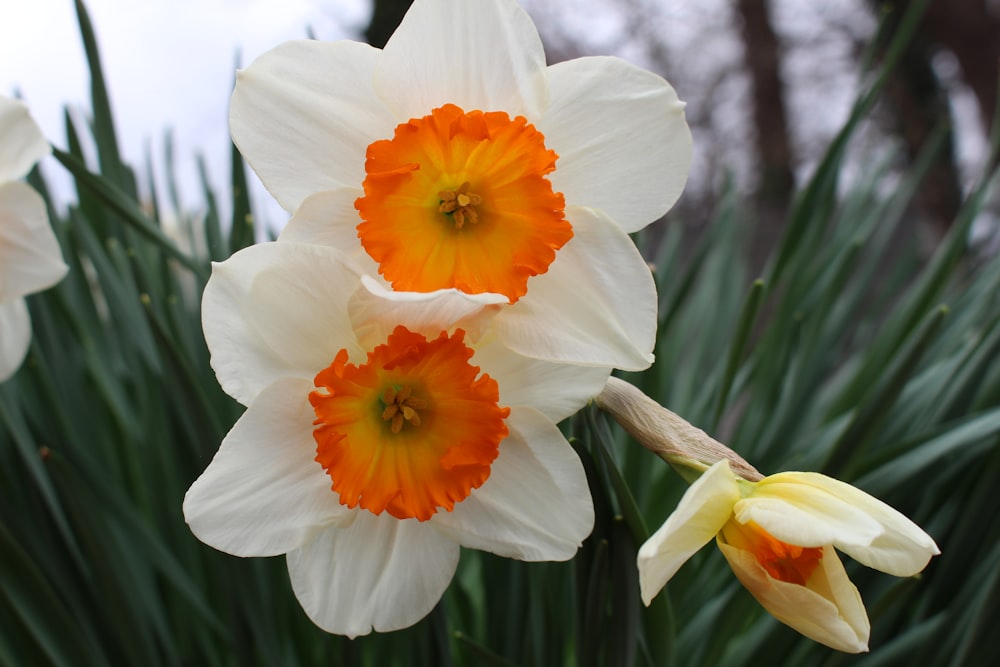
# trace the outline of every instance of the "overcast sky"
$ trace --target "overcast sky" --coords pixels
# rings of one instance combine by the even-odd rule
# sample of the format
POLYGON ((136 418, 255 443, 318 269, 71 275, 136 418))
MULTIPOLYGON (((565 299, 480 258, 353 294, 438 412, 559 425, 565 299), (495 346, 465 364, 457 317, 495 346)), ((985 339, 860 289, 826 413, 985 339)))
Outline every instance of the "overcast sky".
MULTIPOLYGON (((309 27, 319 39, 357 38, 368 22, 372 0, 86 0, 98 39, 123 153, 130 164, 140 168, 151 150, 155 170, 163 166, 165 129, 172 128, 183 200, 194 207, 202 203, 193 157, 200 152, 208 159, 209 175, 223 193, 229 170, 227 110, 238 52, 243 65, 285 40, 304 37, 309 27)), ((19 90, 52 143, 64 147, 63 105, 89 110, 88 78, 72 0, 0 0, 0 95, 19 90)), ((746 131, 745 76, 729 77, 720 99, 701 100, 707 84, 719 78, 715 70, 740 72, 742 59, 741 43, 731 29, 729 0, 696 0, 656 3, 642 21, 655 23, 654 33, 663 39, 681 97, 696 105, 690 112, 720 114, 729 120, 713 124, 713 130, 739 136, 722 138, 725 146, 739 146, 746 131)), ((592 0, 521 0, 540 22, 544 36, 569 40, 584 53, 615 53, 639 65, 656 68, 642 48, 643 40, 632 36, 639 28, 628 4, 609 3, 605 6, 592 0)), ((822 96, 833 133, 853 96, 849 85, 837 87, 836 104, 828 93, 822 96)), ((284 215, 259 192, 255 198, 259 215, 272 224, 282 224, 284 215)), ((726 158, 728 168, 740 172, 739 161, 747 162, 747 155, 729 149, 726 158)), ((700 154, 693 173, 703 172, 708 160, 700 154)), ((57 164, 45 169, 50 178, 63 175, 57 164)), ((851 0, 824 0, 824 7, 842 6, 851 0)))
MULTIPOLYGON (((144 165, 147 146, 152 149, 154 165, 161 166, 165 129, 173 129, 178 170, 183 172, 182 195, 187 202, 202 202, 195 180, 194 155, 199 151, 207 157, 211 177, 220 187, 228 176, 228 103, 232 89, 237 53, 244 66, 265 51, 286 40, 306 37, 308 28, 321 39, 354 38, 368 24, 370 0, 86 0, 99 44, 121 145, 127 161, 134 166, 144 165)), ((65 105, 89 111, 89 79, 72 0, 0 0, 0 94, 9 96, 19 90, 50 142, 62 148, 66 145, 62 116, 65 105)), ((51 163, 45 173, 59 180, 61 168, 51 163)))
MULTIPOLYGON (((208 160, 208 173, 219 194, 227 194, 229 137, 227 115, 237 55, 244 66, 265 51, 289 39, 306 37, 308 30, 322 40, 358 38, 369 19, 371 0, 87 0, 103 59, 122 149, 129 164, 142 168, 149 150, 161 184, 165 130, 172 128, 182 199, 190 209, 203 205, 194 159, 199 152, 208 160)), ((697 180, 711 189, 714 158, 739 180, 753 180, 746 76, 742 67, 742 46, 735 32, 730 0, 695 0, 648 3, 638 25, 629 3, 588 0, 520 0, 534 15, 547 39, 572 41, 573 51, 619 55, 641 66, 655 67, 634 31, 650 25, 672 68, 668 76, 689 105, 689 118, 710 117, 703 124, 714 136, 697 135, 698 146, 689 191, 697 180)), ((784 68, 793 139, 799 153, 798 168, 807 173, 845 119, 856 89, 855 40, 874 29, 873 19, 861 10, 860 0, 825 0, 821 3, 775 0, 776 27, 785 44, 784 68)), ((72 0, 0 0, 0 95, 20 92, 51 142, 64 148, 63 106, 89 112, 89 81, 72 0)), ((973 99, 959 89, 953 99, 959 117, 959 159, 977 174, 984 156, 983 141, 964 119, 975 116, 973 99)), ((279 228, 287 217, 259 187, 254 192, 255 211, 266 223, 279 228)), ((51 158, 43 167, 59 193, 70 193, 69 180, 51 158)))

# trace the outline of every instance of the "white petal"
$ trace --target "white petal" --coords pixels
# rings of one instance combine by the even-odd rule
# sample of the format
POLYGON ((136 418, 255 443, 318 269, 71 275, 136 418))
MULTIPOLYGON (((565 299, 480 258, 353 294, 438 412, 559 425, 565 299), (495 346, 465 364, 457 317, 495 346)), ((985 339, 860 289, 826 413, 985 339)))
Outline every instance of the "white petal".
POLYGON ((313 384, 303 380, 285 378, 265 388, 227 435, 209 466, 187 491, 183 505, 185 518, 193 533, 202 541, 219 550, 238 556, 271 556, 285 553, 301 546, 326 526, 350 516, 350 510, 340 504, 329 477, 315 460, 316 444, 312 434, 315 415, 308 399, 313 384))
POLYGON ((808 506, 817 510, 824 517, 835 516, 839 518, 838 525, 847 524, 835 531, 828 542, 864 565, 897 576, 911 576, 923 570, 932 556, 940 553, 933 539, 902 514, 888 505, 851 485, 818 473, 802 472, 787 472, 765 478, 761 484, 770 493, 778 494, 799 492, 799 499, 808 496, 808 506), (865 516, 866 522, 859 521, 855 516, 860 513, 865 516), (877 527, 873 531, 858 528, 870 525, 877 527))
MULTIPOLYGON (((362 190, 354 188, 338 188, 333 190, 317 193, 306 198, 280 233, 278 240, 282 242, 304 243, 328 246, 339 250, 355 269, 384 287, 386 291, 391 291, 391 285, 378 274, 379 266, 363 248, 357 234, 357 226, 360 220, 354 206, 355 200, 363 194, 362 190)), ((487 303, 500 302, 498 298, 490 298, 487 303)))
POLYGON ((456 568, 460 551, 459 546, 430 527, 413 519, 402 521, 385 514, 379 516, 360 510, 350 526, 343 528, 333 527, 321 533, 312 541, 287 555, 287 562, 293 589, 301 605, 313 622, 326 631, 351 637, 367 634, 373 629, 379 632, 388 632, 413 625, 431 611, 449 584, 456 568))
POLYGON ((41 196, 29 186, 19 181, 0 185, 0 302, 8 301, 51 287, 62 279, 68 269, 62 258, 60 247, 50 226, 45 204, 41 196))
POLYGON ((50 152, 50 147, 42 134, 40 129, 30 115, 27 108, 22 102, 4 97, 0 97, 0 184, 24 177, 39 160, 50 152))
POLYGON ((545 80, 545 56, 537 31, 527 14, 514 0, 419 0, 414 3, 385 47, 376 69, 375 85, 379 94, 402 121, 424 116, 448 102, 467 110, 506 111, 511 115, 524 115, 530 120, 537 117, 547 104, 545 80))
POLYGON ((644 369, 652 363, 657 322, 655 285, 649 268, 628 236, 597 210, 577 207, 567 208, 567 215, 573 226, 574 236, 558 253, 547 273, 529 279, 527 295, 503 311, 496 321, 498 335, 505 344, 524 355, 547 360, 634 370, 644 369))
POLYGON ((538 125, 546 139, 546 145, 559 155, 555 172, 549 176, 555 190, 563 192, 568 203, 600 208, 628 233, 641 229, 661 216, 676 202, 686 183, 692 156, 692 138, 684 116, 684 106, 671 86, 659 76, 613 57, 588 57, 563 62, 548 68, 552 104, 538 125))
POLYGON ((449 513, 440 512, 431 519, 432 524, 465 546, 489 551, 499 555, 528 561, 547 560, 565 560, 572 558, 593 527, 594 512, 586 477, 578 456, 553 423, 531 408, 513 408, 507 422, 511 434, 500 444, 500 454, 493 464, 488 480, 449 513))
POLYGON ((347 313, 347 302, 353 290, 359 287, 359 279, 336 249, 321 246, 271 242, 245 248, 223 262, 215 264, 203 296, 202 319, 206 340, 212 355, 211 362, 222 388, 245 406, 266 386, 283 377, 297 377, 312 380, 318 372, 330 364, 340 349, 346 348, 353 359, 360 354, 347 313))
POLYGON ((368 145, 376 140, 390 138, 398 122, 377 98, 372 87, 372 78, 378 51, 367 45, 351 41, 329 42, 303 40, 285 43, 264 54, 239 73, 230 108, 230 126, 234 142, 270 192, 284 209, 292 213, 309 194, 344 186, 359 187, 364 178, 364 162, 368 145))
POLYGON ((555 423, 575 413, 604 389, 611 368, 554 363, 523 356, 510 350, 493 337, 478 344, 471 362, 497 381, 500 391, 500 404, 506 406, 529 406, 539 411, 555 423))
POLYGON ((357 339, 367 348, 384 342, 397 325, 402 324, 412 331, 421 333, 429 338, 436 337, 443 331, 461 328, 468 334, 467 342, 474 342, 479 338, 500 311, 501 305, 509 301, 505 296, 491 293, 467 294, 455 289, 444 289, 426 293, 406 292, 397 292, 366 274, 361 281, 364 288, 356 291, 349 301, 348 309, 357 339))
POLYGON ((688 488, 674 511, 665 522, 639 549, 637 562, 639 571, 641 593, 644 603, 648 606, 654 597, 690 557, 719 533, 723 526, 732 517, 732 509, 740 496, 736 479, 725 460, 721 460, 710 467, 688 488))
POLYGON ((356 229, 361 220, 354 206, 355 200, 363 195, 363 189, 344 187, 311 195, 303 201, 281 232, 278 241, 308 243, 333 247, 353 259, 357 255, 363 255, 369 261, 373 271, 377 273, 377 266, 364 250, 359 240, 356 229))
POLYGON ((24 300, 20 298, 8 302, 0 303, 0 383, 11 377, 20 366, 24 359, 29 348, 31 337, 30 315, 24 300))
POLYGON ((810 579, 808 587, 772 578, 751 553, 719 541, 718 545, 738 579, 766 610, 778 620, 813 640, 840 651, 855 653, 868 651, 869 623, 860 595, 848 578, 840 561, 832 547, 825 547, 820 566, 810 579))

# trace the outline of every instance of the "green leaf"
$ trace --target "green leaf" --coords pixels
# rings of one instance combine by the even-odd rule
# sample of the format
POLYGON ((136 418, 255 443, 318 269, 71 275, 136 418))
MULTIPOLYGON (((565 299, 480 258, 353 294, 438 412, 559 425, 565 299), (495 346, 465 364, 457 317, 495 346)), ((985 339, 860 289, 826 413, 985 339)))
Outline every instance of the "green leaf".
POLYGON ((136 231, 156 244, 168 255, 200 277, 207 278, 207 268, 204 263, 198 261, 181 251, 140 209, 137 203, 120 190, 109 180, 103 176, 91 173, 77 157, 54 148, 53 154, 73 175, 81 185, 85 187, 108 206, 136 231))
POLYGON ((82 634, 75 619, 68 612, 28 554, 23 551, 14 536, 0 522, 0 594, 20 620, 34 642, 54 665, 73 667, 80 665, 105 665, 110 664, 101 653, 93 638, 82 634))

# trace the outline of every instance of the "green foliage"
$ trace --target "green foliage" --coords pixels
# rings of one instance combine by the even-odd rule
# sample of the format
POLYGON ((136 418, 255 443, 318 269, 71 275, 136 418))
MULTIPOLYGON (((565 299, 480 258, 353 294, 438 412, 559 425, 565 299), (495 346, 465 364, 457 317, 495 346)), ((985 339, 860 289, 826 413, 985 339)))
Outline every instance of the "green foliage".
MULTIPOLYGON (((71 273, 56 288, 28 298, 35 335, 27 363, 0 392, 0 665, 292 665, 297 664, 402 665, 948 665, 988 665, 1000 594, 1000 304, 1000 257, 980 257, 967 241, 991 180, 983 177, 929 262, 919 255, 908 210, 927 161, 883 195, 884 172, 843 192, 840 176, 845 149, 882 83, 874 81, 793 207, 784 241, 759 281, 748 275, 741 257, 751 227, 734 192, 721 199, 714 221, 694 248, 673 225, 654 254, 662 308, 656 366, 627 378, 662 403, 732 446, 765 473, 789 469, 823 470, 857 485, 900 509, 933 535, 943 551, 922 576, 904 581, 847 564, 872 616, 872 654, 848 657, 817 645, 774 621, 739 587, 720 555, 709 548, 690 561, 647 610, 639 600, 634 553, 672 510, 685 485, 592 407, 565 424, 588 474, 597 514, 593 534, 569 563, 522 563, 467 550, 446 596, 431 615, 410 630, 349 640, 324 634, 309 622, 293 597, 282 559, 237 559, 215 551, 194 539, 180 514, 184 491, 205 467, 241 409, 218 389, 201 333, 199 306, 210 263, 254 241, 244 164, 233 149, 231 219, 224 224, 203 170, 205 213, 166 215, 159 201, 139 201, 136 174, 121 160, 92 31, 81 3, 76 4, 92 73, 93 117, 85 128, 67 120, 67 148, 54 154, 76 181, 77 204, 49 212, 71 273), (84 134, 96 144, 96 160, 87 160, 81 147, 84 134)), ((44 194, 45 184, 35 172, 30 181, 44 194)))

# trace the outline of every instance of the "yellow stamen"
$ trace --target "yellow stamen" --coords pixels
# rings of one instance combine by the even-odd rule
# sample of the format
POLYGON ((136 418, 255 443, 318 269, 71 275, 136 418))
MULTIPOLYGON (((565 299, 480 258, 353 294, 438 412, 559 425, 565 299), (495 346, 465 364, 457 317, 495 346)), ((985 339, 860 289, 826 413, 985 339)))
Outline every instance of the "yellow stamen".
POLYGON ((408 385, 398 389, 393 386, 388 386, 381 396, 382 403, 386 406, 382 413, 382 419, 391 423, 391 433, 398 434, 402 429, 404 420, 413 426, 419 426, 421 421, 417 410, 427 408, 427 402, 412 396, 412 389, 408 385))
POLYGON ((469 183, 465 182, 456 190, 446 190, 439 192, 440 203, 439 211, 447 215, 452 215, 454 224, 456 229, 462 229, 466 221, 474 224, 478 222, 478 211, 473 207, 481 205, 483 200, 481 196, 468 191, 469 183))

